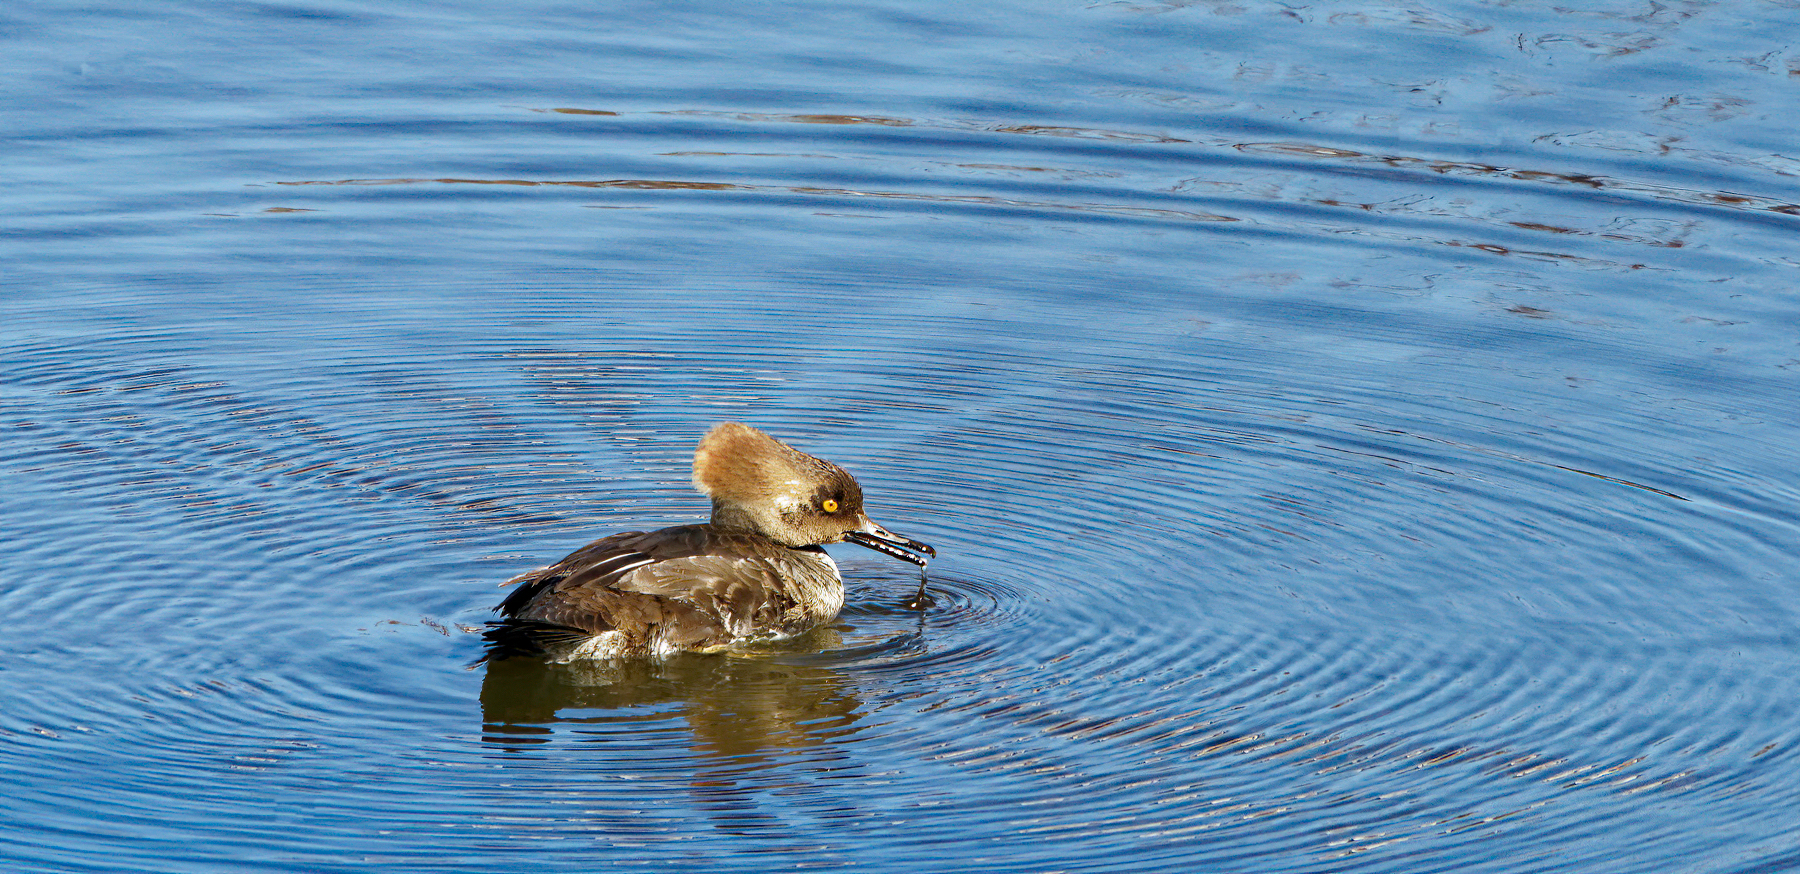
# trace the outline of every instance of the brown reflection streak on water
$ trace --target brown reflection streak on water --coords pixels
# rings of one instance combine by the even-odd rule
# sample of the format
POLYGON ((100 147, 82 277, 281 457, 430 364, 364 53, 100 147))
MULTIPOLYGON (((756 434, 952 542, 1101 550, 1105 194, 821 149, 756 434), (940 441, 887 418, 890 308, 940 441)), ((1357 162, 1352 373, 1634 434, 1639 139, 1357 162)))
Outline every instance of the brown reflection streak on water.
POLYGON ((1788 215, 1800 215, 1800 204, 1769 198, 1723 192, 1694 190, 1632 182, 1603 176, 1510 168, 1487 164, 1365 153, 1351 150, 1301 143, 1266 142, 1240 144, 1235 147, 1244 152, 1288 155, 1295 157, 1363 163, 1377 163, 1400 169, 1420 169, 1443 175, 1491 177, 1577 186, 1598 190, 1638 194, 1652 199, 1690 204, 1723 206, 1788 215))
MULTIPOLYGON (((1163 134, 1096 128, 1050 125, 935 121, 879 116, 832 114, 780 114, 725 112, 709 110, 661 110, 645 114, 672 116, 691 116, 723 118, 756 123, 778 123, 828 125, 873 125, 887 127, 912 127, 1082 139, 1089 139, 1148 144, 1187 144, 1195 141, 1163 134)), ((533 109, 529 111, 602 116, 621 116, 625 113, 594 110, 559 109, 533 109)))
POLYGON ((403 185, 428 183, 541 187, 605 188, 633 190, 671 190, 767 192, 854 198, 872 198, 1054 210, 1208 222, 1236 222, 1239 218, 1202 212, 1104 204, 1058 203, 972 195, 936 195, 904 192, 799 186, 782 186, 667 180, 492 180, 449 178, 398 178, 381 180, 358 179, 336 180, 278 181, 276 185, 317 186, 403 185))
POLYGON ((991 128, 993 132, 1076 138, 1086 138, 1145 143, 1187 143, 1192 141, 1161 135, 1094 129, 1036 125, 1011 125, 991 128))
MULTIPOLYGON (((1603 262, 1565 253, 1516 249, 1491 243, 1479 243, 1457 240, 1443 240, 1441 244, 1450 247, 1474 249, 1491 254, 1505 256, 1515 256, 1548 261, 1601 264, 1611 266, 1614 262, 1603 262)), ((1644 265, 1626 265, 1635 268, 1644 265)))
MULTIPOLYGON (((1401 170, 1420 169, 1440 175, 1503 178, 1641 195, 1658 200, 1800 216, 1800 205, 1772 198, 1650 185, 1594 175, 1510 168, 1490 164, 1377 154, 1316 144, 1288 142, 1232 143, 1238 151, 1357 163, 1375 163, 1401 170)), ((441 178, 431 179, 350 180, 276 183, 287 185, 316 184, 413 184, 427 181, 454 184, 686 190, 780 191, 807 194, 999 205, 1214 222, 1244 220, 1209 212, 1095 204, 1076 204, 979 196, 952 196, 800 186, 773 186, 676 180, 552 180, 441 178)), ((732 113, 698 110, 668 110, 652 114, 724 117, 743 121, 843 125, 868 124, 892 127, 928 127, 1151 144, 1194 144, 1189 140, 1148 133, 1029 124, 996 125, 934 124, 908 119, 873 116, 822 114, 787 115, 732 113)), ((1583 230, 1536 220, 1507 220, 1499 223, 1527 231, 1591 237, 1672 249, 1688 245, 1680 236, 1692 229, 1692 224, 1679 224, 1667 229, 1673 236, 1624 232, 1608 226, 1583 230)), ((1335 197, 1298 197, 1291 200, 1372 212, 1438 212, 1416 209, 1400 203, 1362 203, 1335 197)), ((1560 253, 1520 250, 1495 244, 1448 241, 1448 245, 1474 248, 1494 254, 1517 255, 1554 260, 1586 260, 1560 253)), ((559 109, 530 111, 618 117, 616 111, 559 109)), ((671 155, 721 155, 730 153, 678 152, 671 155)), ((1492 219, 1463 215, 1486 223, 1492 219)), ((1646 265, 1628 264, 1620 266, 1636 269, 1646 265)))

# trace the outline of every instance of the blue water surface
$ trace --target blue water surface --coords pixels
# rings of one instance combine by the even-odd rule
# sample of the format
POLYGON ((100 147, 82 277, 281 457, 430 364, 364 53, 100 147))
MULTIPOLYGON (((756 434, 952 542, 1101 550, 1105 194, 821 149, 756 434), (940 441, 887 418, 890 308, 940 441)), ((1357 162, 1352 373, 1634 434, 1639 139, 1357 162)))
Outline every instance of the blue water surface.
POLYGON ((1794 144, 1800 6, 1788 1, 1291 5, 1277 2, 627 4, 26 2, 0 9, 0 469, 0 869, 30 871, 662 871, 1781 872, 1800 861, 1800 155, 1794 144), (850 601, 836 624, 763 651, 615 665, 471 664, 502 582, 606 533, 704 519, 687 467, 698 435, 724 420, 751 422, 858 474, 877 520, 937 547, 930 609, 910 611, 911 566, 836 546, 850 601))

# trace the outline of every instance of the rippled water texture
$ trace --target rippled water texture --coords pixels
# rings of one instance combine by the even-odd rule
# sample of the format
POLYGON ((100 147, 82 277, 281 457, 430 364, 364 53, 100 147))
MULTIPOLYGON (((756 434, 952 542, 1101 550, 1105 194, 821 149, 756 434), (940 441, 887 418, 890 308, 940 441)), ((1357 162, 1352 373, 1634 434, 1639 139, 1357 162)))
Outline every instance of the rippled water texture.
POLYGON ((0 869, 93 872, 634 870, 1800 872, 1800 293, 1799 10, 1793 2, 1298 6, 1269 3, 470 5, 304 1, 290 4, 9 4, 1 11, 0 388, 0 869), (757 424, 859 474, 877 520, 938 547, 930 610, 906 610, 914 569, 859 548, 835 549, 850 590, 841 622, 761 652, 627 664, 470 666, 502 581, 609 532, 701 519, 686 467, 696 437, 729 418, 757 424))

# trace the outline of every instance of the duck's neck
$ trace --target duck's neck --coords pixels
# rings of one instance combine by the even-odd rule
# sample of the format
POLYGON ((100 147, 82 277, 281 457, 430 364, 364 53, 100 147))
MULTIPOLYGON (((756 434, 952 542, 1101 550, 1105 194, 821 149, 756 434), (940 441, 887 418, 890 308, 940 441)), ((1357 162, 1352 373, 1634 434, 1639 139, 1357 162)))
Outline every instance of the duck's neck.
POLYGON ((756 518, 741 507, 725 504, 715 499, 712 503, 711 524, 716 527, 750 531, 767 536, 756 518))

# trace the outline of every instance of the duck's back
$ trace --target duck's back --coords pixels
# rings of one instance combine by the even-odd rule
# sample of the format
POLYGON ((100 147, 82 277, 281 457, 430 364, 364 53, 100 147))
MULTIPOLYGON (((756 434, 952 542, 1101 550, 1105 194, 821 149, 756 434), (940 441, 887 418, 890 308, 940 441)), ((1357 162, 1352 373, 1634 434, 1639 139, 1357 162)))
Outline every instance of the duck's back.
POLYGON ((834 617, 843 604, 843 588, 832 560, 818 547, 793 549, 746 530, 693 524, 655 531, 620 533, 589 544, 555 564, 514 578, 517 587, 497 608, 505 619, 489 630, 490 657, 542 652, 561 659, 669 654, 676 651, 717 649, 739 640, 793 635, 834 617))

